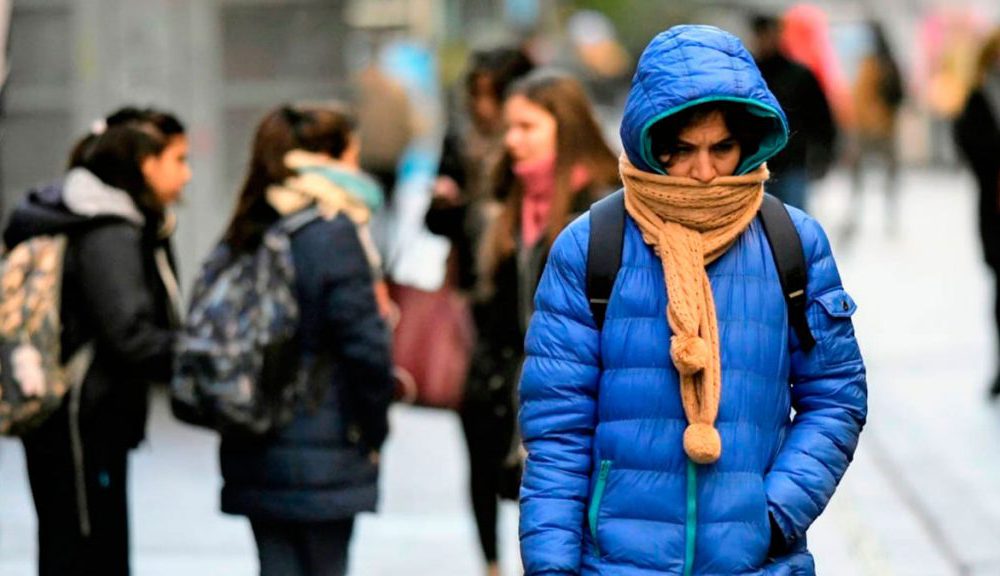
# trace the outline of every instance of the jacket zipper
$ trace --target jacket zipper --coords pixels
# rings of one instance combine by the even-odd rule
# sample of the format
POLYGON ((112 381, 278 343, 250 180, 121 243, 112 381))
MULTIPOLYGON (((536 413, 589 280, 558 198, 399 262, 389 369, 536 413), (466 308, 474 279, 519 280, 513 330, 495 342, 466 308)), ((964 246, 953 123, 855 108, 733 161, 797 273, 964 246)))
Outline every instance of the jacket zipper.
POLYGON ((588 515, 588 521, 596 555, 600 557, 601 553, 597 538, 598 517, 599 513, 601 500, 606 487, 607 480, 612 464, 611 460, 602 460, 599 475, 592 499, 588 515))
POLYGON ((687 513, 686 522, 686 540, 684 567, 683 576, 691 576, 694 562, 697 525, 697 465, 692 461, 688 459, 687 468, 687 500, 686 509, 687 513))

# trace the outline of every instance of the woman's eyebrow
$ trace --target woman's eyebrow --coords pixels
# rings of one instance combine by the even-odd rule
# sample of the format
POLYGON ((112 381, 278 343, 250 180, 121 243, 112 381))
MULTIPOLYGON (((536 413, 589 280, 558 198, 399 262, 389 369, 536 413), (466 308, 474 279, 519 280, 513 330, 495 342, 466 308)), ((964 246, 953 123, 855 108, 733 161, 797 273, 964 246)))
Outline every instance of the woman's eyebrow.
MULTIPOLYGON (((735 136, 730 135, 707 145, 712 146, 724 143, 735 142, 736 140, 735 136)), ((680 146, 697 147, 698 144, 691 142, 678 138, 675 145, 680 146)))

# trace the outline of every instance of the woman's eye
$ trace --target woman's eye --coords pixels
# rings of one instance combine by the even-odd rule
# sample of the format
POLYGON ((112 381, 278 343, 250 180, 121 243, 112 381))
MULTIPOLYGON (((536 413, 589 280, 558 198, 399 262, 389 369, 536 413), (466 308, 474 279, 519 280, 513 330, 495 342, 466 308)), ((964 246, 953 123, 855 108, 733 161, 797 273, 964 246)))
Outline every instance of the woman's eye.
POLYGON ((714 152, 722 154, 728 153, 735 149, 735 142, 723 142, 718 144, 717 144, 712 147, 714 152))

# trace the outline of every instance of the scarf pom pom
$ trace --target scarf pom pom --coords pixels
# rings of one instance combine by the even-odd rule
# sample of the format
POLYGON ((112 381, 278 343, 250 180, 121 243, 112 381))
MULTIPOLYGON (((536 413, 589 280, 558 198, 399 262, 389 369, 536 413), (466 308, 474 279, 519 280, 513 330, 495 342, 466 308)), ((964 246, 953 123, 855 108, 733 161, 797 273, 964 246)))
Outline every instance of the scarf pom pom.
POLYGON ((712 425, 700 423, 693 423, 686 428, 683 439, 685 453, 697 464, 711 464, 717 461, 721 455, 721 438, 718 432, 712 425))
POLYGON ((705 368, 710 357, 709 348, 705 340, 699 336, 677 335, 672 338, 671 347, 671 354, 674 365, 682 376, 693 376, 705 368))

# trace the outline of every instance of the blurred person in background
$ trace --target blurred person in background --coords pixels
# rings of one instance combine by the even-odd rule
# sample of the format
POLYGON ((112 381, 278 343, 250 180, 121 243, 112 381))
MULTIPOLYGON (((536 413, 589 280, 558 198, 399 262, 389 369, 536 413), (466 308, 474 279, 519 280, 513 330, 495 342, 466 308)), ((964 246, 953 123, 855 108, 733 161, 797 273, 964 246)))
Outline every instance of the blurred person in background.
POLYGON ((782 50, 782 21, 772 16, 758 15, 752 18, 753 41, 752 46, 753 54, 761 74, 787 115, 790 134, 787 146, 769 161, 768 167, 772 175, 767 189, 784 202, 803 210, 807 209, 809 182, 825 174, 834 160, 837 131, 827 99, 815 75, 806 67, 789 59, 782 50))
POLYGON ((899 68, 893 55, 883 26, 878 21, 869 21, 868 25, 873 45, 871 52, 861 60, 853 91, 854 103, 854 115, 852 148, 849 152, 849 163, 851 168, 853 195, 850 205, 850 212, 842 234, 845 240, 852 239, 862 219, 865 165, 874 160, 882 164, 885 170, 886 232, 894 234, 898 225, 898 157, 896 149, 896 131, 898 114, 904 98, 904 85, 899 68))
POLYGON ((378 453, 388 433, 387 412, 393 391, 389 334, 379 314, 374 288, 375 256, 364 228, 370 210, 381 201, 381 190, 358 169, 359 140, 351 113, 341 105, 285 106, 269 112, 258 125, 248 173, 223 241, 233 256, 257 248, 267 230, 281 219, 314 205, 322 217, 304 227, 291 238, 301 322, 297 336, 303 365, 314 365, 307 377, 328 385, 308 388, 325 391, 315 409, 301 408, 290 424, 273 435, 260 439, 223 438, 220 448, 220 465, 223 478, 222 511, 249 518, 258 550, 261 576, 332 576, 346 574, 348 551, 356 514, 376 510, 379 470, 378 453))
POLYGON ((68 173, 62 181, 31 191, 14 212, 3 237, 8 248, 34 236, 67 233, 70 238, 64 262, 60 317, 64 360, 85 346, 93 346, 93 358, 82 384, 79 408, 70 406, 71 393, 66 395, 62 407, 38 428, 23 437, 29 479, 38 519, 38 567, 40 576, 75 575, 126 575, 130 573, 127 483, 127 453, 144 439, 148 408, 149 383, 170 381, 180 301, 170 241, 175 222, 169 207, 178 200, 191 175, 187 160, 188 143, 183 125, 171 113, 150 109, 125 108, 98 122, 73 149, 68 173))
POLYGON ((357 114, 359 135, 362 143, 360 162, 363 169, 377 180, 387 195, 391 196, 396 187, 398 165, 417 130, 416 120, 410 98, 404 86, 378 66, 377 59, 373 57, 371 63, 359 72, 353 80, 354 99, 353 104, 357 114))
MULTIPOLYGON (((613 23, 606 15, 594 10, 579 10, 571 15, 565 24, 570 45, 565 67, 586 86, 603 125, 617 125, 622 105, 627 94, 632 66, 632 59, 619 39, 613 23)), ((562 68, 562 63, 558 61, 554 64, 562 68)))
POLYGON ((462 409, 463 427, 469 448, 473 506, 490 576, 499 574, 496 545, 497 497, 516 499, 520 481, 520 440, 516 430, 516 387, 524 352, 524 335, 533 310, 533 295, 554 237, 579 213, 618 184, 617 163, 603 138, 582 85, 570 76, 539 70, 511 84, 503 103, 504 151, 497 169, 493 192, 494 203, 488 208, 483 237, 479 245, 473 310, 478 336, 462 409))
MULTIPOLYGON (((984 257, 997 282, 994 309, 998 351, 995 359, 1000 363, 1000 28, 996 28, 984 43, 979 54, 974 88, 954 124, 954 137, 957 145, 973 173, 979 190, 978 213, 979 231, 984 257)), ((1000 396, 1000 364, 989 389, 989 396, 992 401, 1000 396)))
MULTIPOLYGON (((465 75, 463 96, 468 116, 465 121, 449 127, 445 138, 431 205, 426 216, 426 225, 431 232, 447 237, 451 244, 448 281, 463 292, 471 293, 477 283, 476 257, 489 211, 495 216, 498 207, 491 201, 493 172, 504 153, 504 94, 512 83, 531 72, 533 64, 522 50, 510 46, 473 52, 465 75)), ((512 442, 513 426, 510 388, 496 390, 496 394, 486 394, 486 390, 472 390, 475 385, 486 385, 481 378, 475 381, 467 378, 465 397, 459 410, 469 457, 469 488, 482 552, 490 575, 499 574, 497 543, 497 499, 500 494, 504 462, 512 442), (494 416, 498 412, 503 414, 499 419, 494 416)))
POLYGON ((484 201, 491 194, 491 171, 497 164, 503 153, 504 122, 503 117, 503 96, 509 85, 532 70, 533 64, 525 53, 517 48, 504 47, 474 52, 471 56, 463 87, 463 93, 467 116, 448 129, 445 136, 431 205, 425 218, 429 231, 450 239, 458 286, 463 290, 471 290, 475 280, 475 252, 482 223, 480 210, 484 201))
POLYGON ((641 55, 621 126, 623 200, 624 232, 620 265, 602 325, 592 313, 588 257, 595 255, 590 218, 578 218, 555 241, 535 299, 537 307, 526 338, 527 355, 520 387, 520 423, 528 454, 521 492, 521 549, 526 575, 675 574, 815 575, 814 561, 806 546, 806 531, 830 500, 853 455, 866 415, 865 372, 850 318, 856 307, 842 286, 828 241, 818 222, 797 209, 787 209, 804 251, 808 282, 804 297, 813 347, 793 324, 758 212, 769 173, 765 165, 787 142, 787 124, 780 106, 737 37, 710 26, 677 26, 657 36, 641 55))
POLYGON ((838 127, 845 128, 851 125, 853 117, 850 89, 842 70, 831 36, 828 16, 822 7, 806 3, 799 3, 788 8, 781 17, 782 28, 781 35, 781 44, 783 52, 792 60, 808 68, 815 76, 831 108, 834 120, 838 127))

